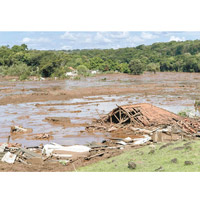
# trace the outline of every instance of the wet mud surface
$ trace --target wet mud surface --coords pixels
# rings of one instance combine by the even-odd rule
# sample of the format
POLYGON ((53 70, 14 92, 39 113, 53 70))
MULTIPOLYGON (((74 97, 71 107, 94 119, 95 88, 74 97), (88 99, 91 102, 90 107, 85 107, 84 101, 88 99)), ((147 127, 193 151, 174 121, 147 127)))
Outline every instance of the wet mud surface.
POLYGON ((10 142, 19 143, 26 146, 34 146, 51 142, 55 142, 64 145, 85 144, 93 142, 99 142, 108 137, 121 137, 121 135, 110 135, 113 133, 91 132, 86 131, 85 127, 95 119, 109 112, 118 105, 141 103, 150 103, 175 113, 185 109, 189 109, 199 116, 199 111, 194 109, 194 101, 200 97, 200 75, 193 73, 164 73, 155 74, 149 73, 140 76, 136 76, 123 74, 115 74, 99 75, 95 77, 84 78, 81 80, 56 80, 34 81, 14 81, 13 78, 0 78, 0 142, 6 142, 10 132, 11 125, 19 125, 25 128, 33 129, 33 133, 11 134, 11 138, 10 142), (34 135, 46 133, 51 135, 50 139, 35 139, 34 135), (54 118, 68 119, 57 123, 56 121, 48 120, 54 118))

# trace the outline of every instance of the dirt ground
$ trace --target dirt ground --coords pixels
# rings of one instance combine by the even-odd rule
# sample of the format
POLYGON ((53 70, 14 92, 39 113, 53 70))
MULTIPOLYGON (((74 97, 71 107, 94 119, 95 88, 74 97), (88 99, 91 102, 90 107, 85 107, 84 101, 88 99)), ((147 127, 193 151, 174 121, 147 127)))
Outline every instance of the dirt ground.
POLYGON ((200 78, 199 74, 191 73, 170 73, 164 72, 155 74, 149 73, 139 76, 130 75, 124 74, 113 74, 99 75, 94 78, 88 78, 84 84, 84 80, 77 83, 77 81, 70 81, 75 83, 76 86, 68 87, 66 81, 59 81, 53 80, 21 82, 17 81, 13 82, 9 81, 9 78, 0 78, 1 83, 0 86, 1 96, 0 101, 0 105, 13 104, 23 103, 28 102, 41 102, 53 100, 65 100, 73 98, 81 98, 85 96, 110 95, 116 95, 133 93, 137 94, 141 94, 145 96, 150 95, 162 95, 166 94, 177 95, 190 94, 190 97, 196 97, 200 91, 200 83, 199 85, 200 78))
MULTIPOLYGON (((89 133, 85 131, 85 126, 103 114, 107 113, 114 108, 117 104, 150 103, 169 110, 176 113, 184 108, 188 108, 194 109, 194 100, 199 99, 200 89, 200 75, 196 73, 179 73, 161 72, 156 74, 148 73, 138 76, 123 74, 105 74, 92 77, 84 78, 80 80, 53 80, 49 79, 42 81, 18 81, 16 77, 0 77, 0 117, 1 119, 0 142, 5 142, 10 134, 10 126, 18 124, 34 129, 32 134, 11 135, 11 142, 16 142, 26 146, 31 146, 48 143, 52 141, 65 145, 82 144, 89 143, 93 141, 100 142, 107 137, 118 137, 109 133, 89 133), (66 125, 50 123, 44 119, 48 117, 67 117, 71 121, 66 125), (33 136, 45 132, 52 132, 53 140, 35 140, 33 136)), ((46 162, 40 166, 17 164, 11 165, 0 162, 0 171, 73 171, 80 166, 86 165, 111 156, 121 153, 123 151, 119 150, 88 161, 83 160, 79 163, 74 162, 74 165, 64 166, 58 163, 52 163, 46 162)))

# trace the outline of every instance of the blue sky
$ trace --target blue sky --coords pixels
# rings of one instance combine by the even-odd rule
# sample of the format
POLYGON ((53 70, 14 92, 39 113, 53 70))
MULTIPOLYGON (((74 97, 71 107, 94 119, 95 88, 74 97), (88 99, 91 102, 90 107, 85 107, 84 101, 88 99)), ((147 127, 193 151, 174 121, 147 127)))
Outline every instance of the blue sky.
POLYGON ((4 45, 8 45, 11 47, 16 44, 19 45, 23 43, 27 44, 29 49, 50 50, 60 50, 83 49, 107 49, 112 48, 114 49, 126 47, 133 47, 137 46, 141 44, 149 45, 156 42, 180 41, 200 39, 200 32, 188 32, 184 31, 182 32, 164 31, 160 32, 144 31, 126 31, 124 32, 120 31, 116 31, 108 32, 110 31, 88 32, 81 31, 73 32, 68 31, 66 32, 54 32, 56 31, 46 32, 39 31, 37 32, 32 32, 28 31, 24 32, 5 32, 1 31, 0 34, 0 46, 4 45))

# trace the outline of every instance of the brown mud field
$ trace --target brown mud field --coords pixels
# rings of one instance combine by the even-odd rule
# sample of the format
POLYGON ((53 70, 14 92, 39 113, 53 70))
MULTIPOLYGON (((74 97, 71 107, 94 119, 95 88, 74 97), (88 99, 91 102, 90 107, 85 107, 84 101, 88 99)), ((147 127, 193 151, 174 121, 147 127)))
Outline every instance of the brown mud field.
MULTIPOLYGON (((199 115, 199 111, 194 109, 194 102, 200 98, 200 75, 196 73, 177 73, 161 72, 156 74, 148 73, 138 76, 123 74, 105 74, 92 77, 83 78, 80 80, 51 80, 49 79, 41 81, 18 81, 16 77, 8 77, 0 78, 0 143, 6 142, 9 135, 11 135, 10 143, 19 143, 27 147, 35 146, 55 142, 62 145, 66 145, 99 143, 103 140, 110 137, 123 137, 120 133, 113 135, 113 132, 90 131, 86 131, 85 127, 95 119, 99 118, 103 115, 108 113, 118 105, 134 104, 139 103, 149 103, 165 109, 177 114, 181 110, 189 109, 193 115, 199 115), (10 128, 14 125, 18 125, 34 130, 30 133, 16 134, 10 134, 10 128), (44 133, 50 133, 51 137, 48 139, 37 139, 33 136, 44 133), (57 122, 55 117, 66 120, 57 122)), ((65 171, 74 170, 73 166, 63 166, 59 163, 47 164, 40 166, 25 166, 22 164, 9 164, 1 163, 0 167, 0 171, 65 171)), ((77 163, 77 166, 85 165, 98 160, 108 158, 104 156, 94 159, 89 162, 77 163)), ((119 150, 108 155, 107 156, 116 155, 124 151, 119 150)))

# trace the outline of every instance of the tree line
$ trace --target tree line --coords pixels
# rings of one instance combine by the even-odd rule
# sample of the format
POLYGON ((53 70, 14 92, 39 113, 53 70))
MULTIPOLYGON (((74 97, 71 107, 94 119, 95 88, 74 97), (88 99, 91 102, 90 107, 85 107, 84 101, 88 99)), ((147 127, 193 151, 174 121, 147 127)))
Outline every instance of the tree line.
POLYGON ((85 50, 87 49, 79 50, 56 50, 29 50, 26 44, 19 45, 15 45, 11 47, 7 46, 0 46, 0 75, 4 76, 7 75, 13 75, 20 76, 21 79, 25 79, 29 76, 56 77, 65 77, 66 72, 70 71, 70 68, 82 69, 78 71, 86 72, 90 70, 97 70, 101 72, 111 72, 115 71, 132 74, 141 74, 145 71, 151 71, 155 73, 158 71, 195 72, 200 72, 200 40, 177 42, 173 41, 165 43, 155 43, 151 45, 140 45, 136 47, 115 49, 102 49, 104 50, 97 49, 85 50))

